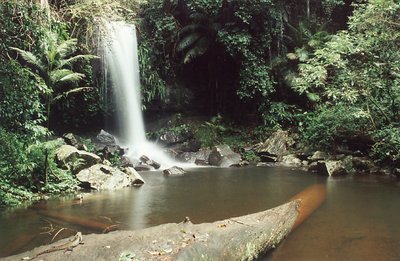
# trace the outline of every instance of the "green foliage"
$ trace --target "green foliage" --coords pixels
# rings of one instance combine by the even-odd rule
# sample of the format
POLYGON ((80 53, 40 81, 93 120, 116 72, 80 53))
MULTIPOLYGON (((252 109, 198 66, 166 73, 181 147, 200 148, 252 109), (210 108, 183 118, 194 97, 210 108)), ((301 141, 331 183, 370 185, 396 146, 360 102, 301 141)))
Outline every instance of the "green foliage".
POLYGON ((91 87, 79 87, 72 89, 69 86, 77 83, 84 78, 85 75, 74 71, 71 67, 74 63, 80 60, 89 60, 96 57, 92 55, 72 55, 76 52, 77 39, 63 39, 58 32, 52 31, 49 29, 42 40, 38 55, 32 53, 18 48, 12 47, 22 58, 26 63, 32 75, 36 78, 40 92, 44 96, 47 109, 47 117, 48 123, 50 118, 50 110, 51 104, 73 93, 91 89, 91 87))
POLYGON ((201 125, 195 130, 194 129, 194 134, 195 138, 199 141, 202 147, 209 147, 220 144, 222 143, 222 139, 226 130, 222 122, 222 117, 219 115, 212 117, 210 121, 205 123, 201 125))
POLYGON ((315 111, 316 112, 306 114, 303 126, 301 128, 303 140, 310 145, 316 148, 331 149, 335 148, 335 139, 341 135, 345 135, 350 136, 355 134, 368 132, 370 127, 370 119, 363 111, 351 106, 342 105, 338 105, 334 107, 322 107, 315 111))
POLYGON ((8 132, 0 127, 0 153, 1 157, 0 162, 0 206, 13 205, 17 204, 24 200, 31 200, 38 196, 32 194, 37 192, 44 193, 64 193, 72 190, 77 183, 76 181, 68 171, 59 169, 54 161, 55 149, 60 145, 60 141, 57 140, 46 143, 38 142, 30 137, 15 134, 8 132), (46 148, 49 152, 49 168, 51 173, 47 184, 43 187, 45 154, 46 148))
POLYGON ((140 74, 142 93, 142 97, 144 106, 149 104, 157 97, 164 100, 166 93, 166 83, 161 77, 158 71, 157 63, 155 60, 156 57, 153 54, 153 50, 151 44, 147 39, 143 38, 140 43, 138 51, 139 59, 140 70, 140 74))
POLYGON ((400 4, 394 1, 376 0, 356 5, 354 13, 350 18, 348 30, 339 32, 314 52, 313 57, 301 64, 299 77, 295 79, 295 90, 312 98, 318 97, 314 101, 318 104, 329 104, 317 112, 319 114, 309 119, 308 126, 305 130, 305 138, 310 142, 325 146, 331 146, 334 138, 334 131, 341 130, 346 126, 345 131, 360 132, 371 131, 376 139, 376 143, 372 150, 372 155, 380 161, 398 161, 398 123, 400 119, 400 26, 398 20, 400 13, 400 4), (328 138, 317 133, 325 133, 328 138), (339 108, 347 108, 345 111, 339 108), (329 107, 336 104, 336 107, 329 107))
POLYGON ((396 162, 396 163, 400 162, 400 129, 398 126, 390 125, 388 126, 376 131, 373 136, 375 141, 375 143, 372 148, 371 155, 378 161, 382 163, 389 162, 396 162))
POLYGON ((18 46, 25 49, 36 50, 39 48, 39 41, 44 35, 45 31, 42 26, 46 21, 46 15, 37 5, 33 5, 23 1, 0 1, 0 22, 1 26, 0 35, 0 123, 1 127, 17 132, 25 132, 38 124, 41 124, 45 119, 44 109, 39 96, 40 92, 37 82, 30 74, 28 70, 21 68, 11 57, 10 46, 18 46))
POLYGON ((280 129, 288 127, 294 127, 297 120, 296 116, 298 113, 295 106, 286 103, 280 102, 273 102, 269 103, 265 103, 260 106, 260 112, 262 119, 264 125, 276 129, 280 129))
POLYGON ((260 162, 261 159, 260 158, 257 154, 257 153, 252 150, 248 150, 250 151, 246 151, 241 153, 242 159, 247 161, 251 163, 255 163, 260 162))

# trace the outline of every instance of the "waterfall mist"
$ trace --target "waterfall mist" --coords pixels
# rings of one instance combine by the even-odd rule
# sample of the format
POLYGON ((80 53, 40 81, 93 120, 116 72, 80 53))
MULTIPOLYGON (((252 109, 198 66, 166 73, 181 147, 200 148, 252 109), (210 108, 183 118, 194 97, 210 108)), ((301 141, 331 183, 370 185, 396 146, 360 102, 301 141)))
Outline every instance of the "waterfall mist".
POLYGON ((120 126, 121 130, 119 140, 122 145, 128 147, 128 152, 127 156, 131 158, 138 158, 145 155, 161 164, 163 168, 175 165, 173 160, 166 155, 157 145, 150 142, 146 139, 144 123, 142 113, 139 68, 136 28, 132 25, 128 25, 120 22, 112 22, 107 24, 108 38, 104 43, 104 48, 106 64, 106 69, 110 74, 119 117, 120 126))

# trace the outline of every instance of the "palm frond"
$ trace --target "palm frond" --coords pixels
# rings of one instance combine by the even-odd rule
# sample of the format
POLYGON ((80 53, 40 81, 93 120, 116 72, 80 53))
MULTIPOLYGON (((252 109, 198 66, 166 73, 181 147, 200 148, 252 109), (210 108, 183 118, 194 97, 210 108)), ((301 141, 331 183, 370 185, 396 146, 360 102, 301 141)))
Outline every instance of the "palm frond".
POLYGON ((75 73, 71 70, 67 69, 58 69, 51 72, 50 73, 50 78, 51 82, 56 83, 60 81, 61 79, 70 74, 75 73))
POLYGON ((192 48, 185 54, 183 62, 186 64, 190 62, 192 60, 206 53, 208 49, 209 43, 208 39, 206 37, 202 37, 196 45, 192 48))
POLYGON ((58 95, 53 98, 53 102, 58 100, 64 97, 66 97, 71 94, 80 92, 84 91, 88 91, 93 89, 93 87, 78 87, 73 89, 72 89, 62 93, 58 95))
POLYGON ((84 74, 73 72, 72 70, 66 69, 58 69, 51 72, 50 75, 51 82, 56 85, 59 84, 67 82, 76 82, 80 80, 84 77, 84 74))
POLYGON ((64 76, 61 80, 60 78, 60 82, 77 82, 84 78, 85 76, 84 74, 80 73, 78 73, 74 72, 74 73, 64 76))
POLYGON ((176 50, 177 52, 181 52, 193 45, 194 43, 200 39, 202 35, 201 33, 195 33, 197 32, 189 34, 184 37, 179 41, 177 47, 176 45, 176 50))
POLYGON ((41 61, 32 53, 31 52, 22 50, 18 48, 12 47, 10 49, 17 51, 21 56, 25 62, 27 62, 30 66, 39 71, 39 74, 41 74, 45 71, 45 67, 41 61))
POLYGON ((62 68, 62 67, 71 65, 75 62, 79 60, 88 60, 100 58, 98 56, 94 55, 78 55, 71 57, 72 58, 62 60, 58 66, 58 68, 62 68))

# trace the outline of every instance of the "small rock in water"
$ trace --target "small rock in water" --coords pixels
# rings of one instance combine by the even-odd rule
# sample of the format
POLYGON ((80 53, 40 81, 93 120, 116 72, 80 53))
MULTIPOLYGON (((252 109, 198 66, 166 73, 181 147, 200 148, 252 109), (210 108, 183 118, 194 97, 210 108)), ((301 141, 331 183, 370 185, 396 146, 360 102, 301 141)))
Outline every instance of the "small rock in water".
POLYGON ((164 175, 169 176, 181 176, 185 174, 187 172, 182 168, 177 166, 173 166, 173 167, 166 169, 163 171, 164 175))
POLYGON ((155 168, 156 169, 158 169, 162 166, 159 163, 152 160, 145 155, 143 155, 140 157, 140 161, 141 161, 146 164, 155 168))

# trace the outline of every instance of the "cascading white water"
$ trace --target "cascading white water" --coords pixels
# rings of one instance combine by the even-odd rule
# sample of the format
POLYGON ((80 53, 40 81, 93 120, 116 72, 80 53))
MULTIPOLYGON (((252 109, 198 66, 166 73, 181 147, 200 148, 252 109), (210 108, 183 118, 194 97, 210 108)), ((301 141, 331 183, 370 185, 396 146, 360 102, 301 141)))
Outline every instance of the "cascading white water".
POLYGON ((157 146, 146 139, 144 125, 141 108, 141 101, 139 67, 136 31, 135 26, 117 22, 112 22, 107 25, 109 39, 105 43, 105 57, 113 86, 122 130, 121 144, 129 148, 128 157, 134 158, 138 158, 145 155, 161 164, 163 168, 172 166, 175 162, 170 158, 157 146))

